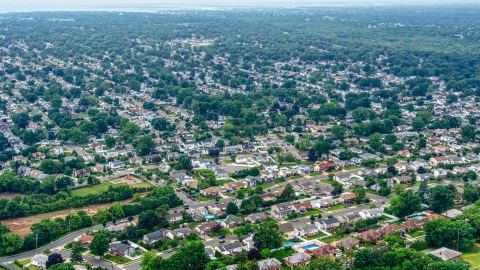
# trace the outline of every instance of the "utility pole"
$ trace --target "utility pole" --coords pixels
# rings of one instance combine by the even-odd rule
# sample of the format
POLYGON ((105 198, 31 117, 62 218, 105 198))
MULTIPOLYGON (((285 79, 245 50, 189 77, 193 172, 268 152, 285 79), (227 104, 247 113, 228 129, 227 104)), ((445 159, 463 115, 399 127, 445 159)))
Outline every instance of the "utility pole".
POLYGON ((37 233, 35 234, 36 238, 36 250, 38 247, 38 234, 37 233))
POLYGON ((457 252, 459 249, 459 229, 457 229, 457 252))

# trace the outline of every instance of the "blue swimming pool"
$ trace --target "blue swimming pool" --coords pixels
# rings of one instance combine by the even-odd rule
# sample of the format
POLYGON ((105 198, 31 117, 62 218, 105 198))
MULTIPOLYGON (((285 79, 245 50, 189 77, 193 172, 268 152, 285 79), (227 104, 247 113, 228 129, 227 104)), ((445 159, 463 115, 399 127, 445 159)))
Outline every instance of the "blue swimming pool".
POLYGON ((302 249, 305 250, 314 249, 320 247, 316 244, 311 244, 309 245, 303 246, 302 249))
POLYGON ((411 220, 422 220, 422 216, 416 216, 411 218, 409 219, 411 220))
POLYGON ((211 214, 208 214, 204 216, 206 217, 204 218, 209 219, 213 219, 215 216, 211 214))
POLYGON ((287 242, 284 244, 285 247, 289 247, 293 245, 293 242, 287 242))

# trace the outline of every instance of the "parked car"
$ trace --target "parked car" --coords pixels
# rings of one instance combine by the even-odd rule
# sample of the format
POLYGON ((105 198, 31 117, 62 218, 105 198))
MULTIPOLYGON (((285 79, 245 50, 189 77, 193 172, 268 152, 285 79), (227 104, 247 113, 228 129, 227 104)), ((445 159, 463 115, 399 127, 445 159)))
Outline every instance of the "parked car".
POLYGON ((221 240, 221 241, 218 242, 220 243, 225 243, 226 241, 225 240, 221 240))
POLYGON ((225 238, 225 235, 222 235, 217 238, 221 239, 225 238))
POLYGON ((300 220, 298 219, 294 219, 293 222, 298 222, 300 220))

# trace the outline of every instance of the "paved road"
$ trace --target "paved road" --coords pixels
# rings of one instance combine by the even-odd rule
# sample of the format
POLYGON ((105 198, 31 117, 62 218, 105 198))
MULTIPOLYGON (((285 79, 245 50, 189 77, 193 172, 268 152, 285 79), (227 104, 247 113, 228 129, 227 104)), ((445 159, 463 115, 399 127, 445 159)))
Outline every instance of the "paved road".
POLYGON ((281 146, 289 153, 294 155, 297 159, 301 159, 300 155, 298 153, 295 148, 288 143, 283 140, 279 139, 277 136, 273 135, 269 135, 268 137, 277 143, 277 145, 281 146))

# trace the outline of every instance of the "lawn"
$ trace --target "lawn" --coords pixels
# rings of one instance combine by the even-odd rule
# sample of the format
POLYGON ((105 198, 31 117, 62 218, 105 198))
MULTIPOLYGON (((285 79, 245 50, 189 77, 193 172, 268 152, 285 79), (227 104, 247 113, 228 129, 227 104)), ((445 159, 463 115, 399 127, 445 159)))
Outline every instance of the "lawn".
POLYGON ((368 189, 366 189, 366 193, 369 194, 370 194, 378 196, 382 196, 383 197, 381 194, 375 191, 368 189))
POLYGON ((328 209, 330 211, 337 211, 342 209, 346 209, 347 207, 345 205, 341 204, 336 204, 338 205, 333 206, 328 209))
POLYGON ((346 168, 345 166, 343 170, 353 170, 358 168, 354 166, 347 166, 346 168))
POLYGON ((319 209, 312 209, 305 213, 306 216, 316 215, 321 214, 324 212, 319 209))
POLYGON ((305 176, 300 175, 296 175, 289 178, 292 180, 296 179, 300 179, 304 177, 305 176))
POLYGON ((217 182, 218 186, 222 186, 227 183, 232 182, 234 181, 230 180, 217 180, 217 182))
POLYGON ((308 237, 305 239, 310 240, 311 240, 319 238, 325 236, 325 234, 319 231, 317 234, 318 235, 308 237))
POLYGON ((408 235, 414 238, 426 235, 427 234, 423 231, 413 231, 411 232, 407 232, 408 235))
POLYGON ((316 176, 323 175, 323 173, 321 172, 312 172, 308 175, 312 176, 316 176))
POLYGON ((383 215, 378 218, 378 222, 386 221, 391 220, 391 218, 384 215, 383 215))
POLYGON ((222 235, 230 235, 232 234, 230 230, 226 228, 224 228, 220 229, 220 230, 216 232, 212 232, 209 236, 209 237, 214 238, 218 237, 222 235))
POLYGON ((328 244, 332 244, 330 243, 336 242, 340 240, 345 237, 339 235, 335 235, 337 236, 334 236, 322 239, 321 241, 326 243, 328 244))
POLYGON ((275 258, 279 261, 282 262, 282 259, 289 256, 293 255, 296 252, 292 249, 283 249, 285 250, 280 250, 272 253, 271 258, 275 258))
POLYGON ((131 262, 131 260, 127 258, 118 256, 113 256, 109 254, 102 256, 102 259, 112 262, 120 264, 124 264, 130 262, 131 262))
POLYGON ((207 197, 206 197, 202 195, 199 195, 195 197, 196 200, 201 201, 206 201, 215 200, 215 196, 207 197))
MULTIPOLYGON (((109 186, 113 186, 128 185, 128 184, 121 183, 123 184, 113 184, 108 181, 104 181, 97 185, 75 189, 72 190, 72 195, 82 196, 86 196, 89 194, 96 194, 100 192, 103 192, 108 190, 109 186)), ((139 184, 131 185, 131 187, 149 187, 153 186, 149 183, 147 182, 143 182, 139 184)))
POLYGON ((23 268, 23 266, 29 263, 30 263, 30 258, 29 258, 18 261, 16 261, 12 264, 16 269, 23 270, 25 269, 30 270, 38 270, 39 268, 35 266, 31 266, 27 268, 23 268))
MULTIPOLYGON (((64 246, 64 250, 65 249, 71 250, 73 246, 74 242, 75 241, 72 241, 70 242, 64 246)), ((88 250, 88 248, 82 247, 80 249, 81 254, 82 253, 88 250)))
POLYGON ((322 180, 321 181, 321 182, 326 183, 331 185, 336 181, 332 179, 324 179, 322 180))
POLYGON ((470 268, 473 269, 473 267, 479 267, 480 265, 480 244, 476 243, 478 244, 476 244, 470 248, 464 251, 463 252, 462 259, 470 263, 472 267, 470 268))
POLYGON ((274 179, 274 183, 277 184, 279 184, 285 182, 285 180, 279 179, 274 179))

